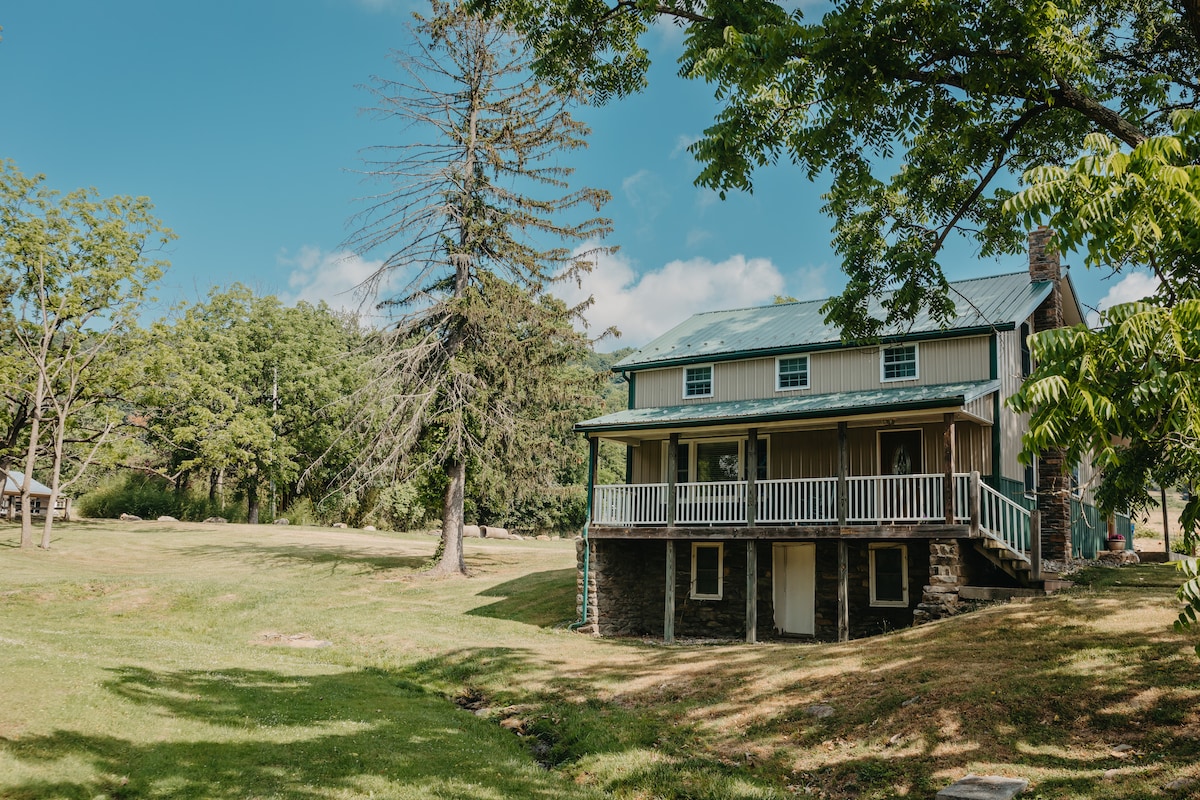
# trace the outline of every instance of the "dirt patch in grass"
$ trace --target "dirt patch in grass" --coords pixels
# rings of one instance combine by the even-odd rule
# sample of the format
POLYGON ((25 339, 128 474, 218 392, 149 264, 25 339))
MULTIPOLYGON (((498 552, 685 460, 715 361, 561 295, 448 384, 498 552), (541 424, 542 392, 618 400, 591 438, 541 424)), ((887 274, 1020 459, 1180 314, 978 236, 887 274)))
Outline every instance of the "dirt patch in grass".
POLYGON ((258 634, 250 643, 257 645, 274 646, 304 649, 316 649, 332 646, 333 642, 317 638, 307 633, 287 634, 269 631, 258 634))

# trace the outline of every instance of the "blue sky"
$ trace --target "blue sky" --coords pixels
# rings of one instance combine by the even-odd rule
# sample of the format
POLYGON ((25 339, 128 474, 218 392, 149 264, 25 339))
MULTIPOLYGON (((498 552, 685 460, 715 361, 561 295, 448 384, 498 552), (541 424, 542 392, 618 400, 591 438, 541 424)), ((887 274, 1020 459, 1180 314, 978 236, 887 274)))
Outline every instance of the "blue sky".
MULTIPOLYGON (((180 236, 167 253, 173 265, 159 291, 162 306, 202 298, 212 286, 242 281, 262 293, 354 306, 349 289, 367 274, 380 253, 352 256, 342 246, 357 199, 371 190, 354 173, 362 147, 395 141, 398 131, 359 112, 370 100, 361 86, 374 74, 395 76, 388 50, 402 46, 413 0, 212 0, 204 3, 155 0, 7 0, 0 8, 0 158, 12 159, 25 174, 45 173, 51 186, 64 191, 91 185, 104 194, 149 195, 160 217, 180 236)), ((707 86, 677 78, 671 56, 658 56, 648 93, 578 114, 593 127, 589 149, 572 157, 576 184, 606 188, 614 197, 604 213, 614 220, 617 255, 604 259, 585 288, 597 297, 590 317, 596 330, 615 323, 626 335, 599 348, 640 344, 696 311, 767 303, 776 293, 816 299, 838 291, 843 282, 830 246, 830 221, 819 213, 822 185, 809 183, 798 169, 785 164, 758 173, 754 195, 734 195, 724 201, 692 184, 698 168, 685 149, 706 127, 716 107, 707 86)), ((951 279, 1023 269, 1021 258, 979 263, 969 246, 959 244, 942 261, 951 279)), ((1137 276, 1118 287, 1078 268, 1072 277, 1088 305, 1127 295, 1137 276)), ((655 51, 667 54, 678 41, 678 31, 668 26, 656 34, 655 51)))

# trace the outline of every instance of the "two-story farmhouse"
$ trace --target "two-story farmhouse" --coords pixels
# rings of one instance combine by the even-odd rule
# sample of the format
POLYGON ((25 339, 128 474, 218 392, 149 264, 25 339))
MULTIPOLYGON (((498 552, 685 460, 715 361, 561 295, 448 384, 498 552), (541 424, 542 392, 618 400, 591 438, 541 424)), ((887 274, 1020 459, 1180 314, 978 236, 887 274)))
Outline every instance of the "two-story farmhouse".
POLYGON ((1040 559, 1068 559, 1074 547, 1093 550, 1105 531, 1083 495, 1091 465, 1068 465, 1051 452, 1030 468, 1017 461, 1025 422, 1005 402, 1032 368, 1025 338, 1034 331, 1083 321, 1080 306, 1043 229, 1030 235, 1030 271, 951 283, 957 314, 947 328, 921 318, 905 332, 866 346, 844 345, 820 313, 821 300, 698 314, 615 365, 628 381, 629 409, 577 424, 590 440, 594 475, 598 440, 618 442, 628 450, 625 484, 589 487, 590 520, 579 548, 581 618, 587 630, 607 635, 767 638, 789 636, 835 639, 871 634, 950 614, 979 587, 1045 588, 1040 559), (1042 524, 1030 526, 1034 497, 1042 524))

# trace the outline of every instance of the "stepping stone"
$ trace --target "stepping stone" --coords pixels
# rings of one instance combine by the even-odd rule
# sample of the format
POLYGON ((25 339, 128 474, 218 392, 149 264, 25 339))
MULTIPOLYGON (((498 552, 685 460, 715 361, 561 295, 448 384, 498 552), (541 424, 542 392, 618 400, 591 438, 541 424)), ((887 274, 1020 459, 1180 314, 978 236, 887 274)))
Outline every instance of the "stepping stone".
POLYGON ((980 776, 969 774, 936 794, 936 800, 1010 800, 1028 787, 1028 780, 996 776, 980 776))

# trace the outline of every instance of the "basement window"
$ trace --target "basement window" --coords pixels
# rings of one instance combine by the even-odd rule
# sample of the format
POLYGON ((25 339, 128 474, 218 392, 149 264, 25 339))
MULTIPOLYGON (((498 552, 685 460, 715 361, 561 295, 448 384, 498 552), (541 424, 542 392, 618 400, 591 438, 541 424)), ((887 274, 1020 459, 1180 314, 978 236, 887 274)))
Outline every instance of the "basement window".
POLYGON ((880 607, 907 607, 909 603, 908 594, 907 550, 906 545, 882 544, 870 544, 869 559, 870 605, 880 607))
POLYGON ((692 543, 692 560, 690 598, 695 599, 723 599, 723 543, 692 543))

